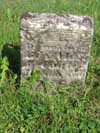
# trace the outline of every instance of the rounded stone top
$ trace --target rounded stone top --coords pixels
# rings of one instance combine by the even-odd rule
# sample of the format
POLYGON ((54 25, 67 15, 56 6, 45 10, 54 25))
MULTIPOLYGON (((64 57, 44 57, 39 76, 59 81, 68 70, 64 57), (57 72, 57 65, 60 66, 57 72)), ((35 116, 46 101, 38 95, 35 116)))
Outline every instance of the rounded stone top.
POLYGON ((24 28, 27 29, 31 30, 34 29, 39 29, 37 28, 43 29, 47 28, 56 29, 69 29, 73 28, 73 25, 75 29, 75 26, 77 30, 78 29, 80 28, 84 30, 90 29, 91 31, 93 28, 93 21, 91 17, 87 16, 80 16, 68 14, 64 14, 48 13, 33 13, 29 12, 24 14, 21 16, 21 28, 24 29, 24 28))

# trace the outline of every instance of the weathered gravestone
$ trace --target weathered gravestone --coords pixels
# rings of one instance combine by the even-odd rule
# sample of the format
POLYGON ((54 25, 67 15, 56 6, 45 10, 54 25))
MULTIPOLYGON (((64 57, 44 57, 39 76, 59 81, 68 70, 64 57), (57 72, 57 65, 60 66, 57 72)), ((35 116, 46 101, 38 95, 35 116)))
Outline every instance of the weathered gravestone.
POLYGON ((68 84, 73 81, 79 80, 83 81, 85 80, 88 64, 88 60, 90 52, 90 50, 92 42, 93 30, 93 26, 91 18, 86 16, 67 15, 65 14, 57 14, 51 13, 53 14, 45 13, 27 13, 22 16, 21 21, 21 80, 23 81, 28 78, 31 74, 33 70, 39 70, 41 74, 43 79, 48 79, 46 80, 52 81, 56 83, 63 83, 68 84))

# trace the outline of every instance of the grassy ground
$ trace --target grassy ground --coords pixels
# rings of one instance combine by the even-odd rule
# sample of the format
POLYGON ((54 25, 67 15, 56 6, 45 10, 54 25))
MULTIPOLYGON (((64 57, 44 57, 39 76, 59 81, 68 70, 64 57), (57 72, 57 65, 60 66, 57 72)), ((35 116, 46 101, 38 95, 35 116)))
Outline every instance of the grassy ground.
POLYGON ((76 132, 85 133, 100 133, 100 24, 99 20, 100 16, 100 0, 0 0, 0 133, 50 133, 78 133, 76 132), (65 87, 56 87, 49 84, 51 83, 44 83, 46 87, 36 92, 35 88, 37 76, 32 78, 25 84, 19 87, 16 82, 16 77, 15 72, 18 76, 20 72, 20 56, 19 51, 20 41, 19 34, 20 16, 24 13, 29 11, 36 12, 48 12, 65 13, 69 13, 83 15, 88 15, 93 17, 94 23, 94 35, 93 42, 89 64, 89 66, 86 83, 84 85, 81 83, 75 83, 69 86, 65 87), (2 56, 7 56, 3 59, 2 56))

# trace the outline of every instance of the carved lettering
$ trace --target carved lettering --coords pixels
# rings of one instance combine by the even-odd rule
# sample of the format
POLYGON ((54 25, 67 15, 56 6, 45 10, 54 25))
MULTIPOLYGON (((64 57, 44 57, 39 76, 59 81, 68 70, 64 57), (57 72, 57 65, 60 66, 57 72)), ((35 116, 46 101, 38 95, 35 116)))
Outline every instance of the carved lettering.
POLYGON ((86 76, 88 61, 88 59, 92 42, 93 30, 92 25, 92 21, 90 17, 78 16, 72 15, 68 15, 64 14, 64 15, 51 14, 41 13, 42 14, 34 13, 28 13, 30 17, 26 19, 23 16, 21 19, 21 79, 22 81, 26 79, 30 76, 32 71, 35 70, 39 70, 41 73, 43 78, 51 81, 57 83, 63 83, 67 84, 73 81, 78 80, 84 81, 86 76))

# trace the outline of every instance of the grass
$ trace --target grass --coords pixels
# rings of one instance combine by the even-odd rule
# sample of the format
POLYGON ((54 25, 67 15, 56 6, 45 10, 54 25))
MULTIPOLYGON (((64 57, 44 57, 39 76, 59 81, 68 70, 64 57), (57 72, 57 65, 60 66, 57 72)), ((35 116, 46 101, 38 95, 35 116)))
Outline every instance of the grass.
POLYGON ((55 0, 1 0, 0 3, 0 133, 50 133, 74 133, 78 132, 83 133, 100 133, 100 24, 99 20, 100 16, 100 0, 55 0), (18 84, 19 79, 17 78, 20 73, 20 63, 19 61, 20 57, 19 53, 20 41, 19 35, 20 27, 19 29, 20 23, 20 18, 23 13, 28 11, 37 12, 48 12, 65 13, 69 13, 83 15, 88 15, 93 17, 94 23, 94 34, 93 43, 91 51, 91 57, 90 55, 89 65, 86 82, 85 84, 79 83, 73 83, 72 85, 64 87, 57 87, 50 84, 46 82, 43 84, 46 86, 36 90, 36 86, 38 78, 38 76, 32 76, 29 81, 19 87, 18 84))

